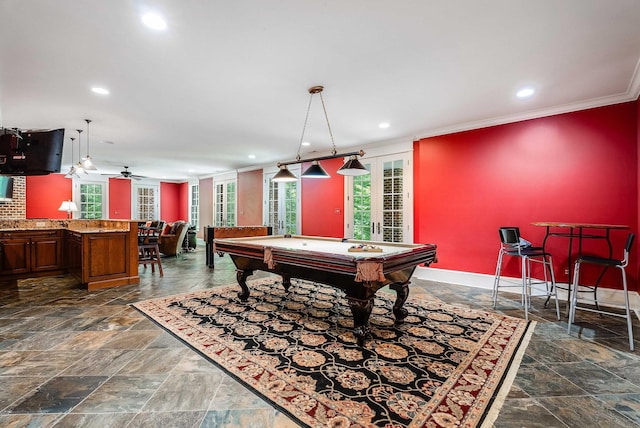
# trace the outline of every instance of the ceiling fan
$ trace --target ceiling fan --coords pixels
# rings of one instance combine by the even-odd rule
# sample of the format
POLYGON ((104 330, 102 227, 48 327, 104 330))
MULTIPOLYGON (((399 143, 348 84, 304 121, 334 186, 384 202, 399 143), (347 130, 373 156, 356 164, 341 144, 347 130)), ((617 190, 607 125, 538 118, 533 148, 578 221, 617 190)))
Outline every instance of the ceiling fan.
POLYGON ((146 177, 138 175, 133 174, 128 168, 130 168, 128 166, 124 166, 124 170, 120 171, 120 175, 115 176, 114 178, 125 178, 130 179, 139 180, 146 177))

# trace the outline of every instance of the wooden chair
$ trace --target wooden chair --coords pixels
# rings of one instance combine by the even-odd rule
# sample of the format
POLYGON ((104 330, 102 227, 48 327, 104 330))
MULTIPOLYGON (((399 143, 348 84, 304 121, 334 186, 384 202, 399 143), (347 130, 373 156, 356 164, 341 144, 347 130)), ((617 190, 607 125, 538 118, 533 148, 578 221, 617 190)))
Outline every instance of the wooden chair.
POLYGON ((152 273, 155 273, 155 265, 158 265, 160 276, 163 276, 163 270, 160 256, 160 252, 158 244, 160 236, 164 227, 164 221, 151 222, 150 226, 139 229, 138 242, 138 262, 146 268, 147 264, 151 264, 152 273))

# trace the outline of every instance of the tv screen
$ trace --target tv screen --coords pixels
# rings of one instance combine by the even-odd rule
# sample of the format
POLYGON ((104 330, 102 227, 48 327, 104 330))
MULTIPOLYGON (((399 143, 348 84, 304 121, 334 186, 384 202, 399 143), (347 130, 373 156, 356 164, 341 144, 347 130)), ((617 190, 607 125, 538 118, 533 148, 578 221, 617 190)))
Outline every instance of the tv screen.
POLYGON ((0 134, 0 174, 20 176, 43 175, 60 172, 62 157, 64 129, 49 130, 23 131, 5 128, 0 134))
POLYGON ((13 193, 13 178, 6 176, 0 176, 0 201, 12 201, 13 193))

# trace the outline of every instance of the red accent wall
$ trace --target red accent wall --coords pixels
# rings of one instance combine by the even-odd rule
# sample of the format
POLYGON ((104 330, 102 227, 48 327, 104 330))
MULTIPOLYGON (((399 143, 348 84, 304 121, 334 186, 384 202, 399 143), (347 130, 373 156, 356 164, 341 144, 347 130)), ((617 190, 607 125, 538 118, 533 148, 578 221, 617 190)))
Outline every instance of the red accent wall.
POLYGON ((173 222, 179 220, 186 220, 187 218, 183 217, 185 211, 180 207, 182 200, 181 189, 181 185, 176 183, 160 182, 160 219, 161 219, 167 222, 173 222))
POLYGON ((67 212, 57 211, 63 200, 72 200, 72 179, 65 178, 65 174, 51 174, 42 176, 30 176, 26 177, 26 219, 40 218, 63 219, 67 218, 67 212))
MULTIPOLYGON (((301 189, 301 197, 302 235, 319 236, 342 238, 344 234, 344 177, 336 172, 342 165, 344 161, 340 158, 321 161, 322 167, 332 176, 328 179, 302 178, 301 189)), ((306 163, 302 165, 302 171, 306 170, 310 164, 306 163)))
MULTIPOLYGON (((523 236, 535 243, 541 243, 545 232, 544 228, 530 225, 536 221, 550 221, 625 224, 637 232, 638 220, 638 161, 637 102, 629 102, 610 106, 424 139, 414 143, 414 188, 415 242, 438 244, 438 262, 434 267, 493 275, 499 246, 498 230, 500 226, 519 226, 523 236)), ((552 238, 548 243, 554 258, 558 281, 566 281, 568 241, 564 238, 552 238)), ((614 248, 620 256, 628 231, 612 232, 614 248)), ((589 241, 584 250, 602 251, 602 241, 589 241)), ((637 283, 637 268, 631 270, 631 284, 637 283)), ((637 250, 632 256, 632 266, 637 266, 637 250)))
MULTIPOLYGON (((640 98, 636 100, 636 148, 637 152, 636 165, 638 166, 637 185, 640 192, 640 98)), ((640 248, 640 237, 638 234, 639 230, 635 228, 636 234, 636 240, 634 246, 633 252, 637 254, 640 248)), ((636 220, 638 225, 640 225, 640 195, 637 196, 637 205, 636 209, 639 217, 638 216, 636 220)), ((636 278, 640 278, 640 256, 638 256, 638 262, 636 268, 636 278)), ((636 290, 640 293, 640 287, 637 286, 636 290)))
POLYGON ((179 199, 177 202, 179 210, 179 218, 185 221, 189 221, 189 212, 190 208, 189 203, 189 198, 190 186, 188 182, 184 182, 182 183, 178 183, 179 193, 179 199))
POLYGON ((123 179, 109 178, 108 190, 109 194, 109 219, 132 219, 131 204, 131 180, 123 179))
POLYGON ((262 203, 263 199, 263 170, 257 170, 238 173, 237 184, 237 226, 246 226, 263 225, 262 203))

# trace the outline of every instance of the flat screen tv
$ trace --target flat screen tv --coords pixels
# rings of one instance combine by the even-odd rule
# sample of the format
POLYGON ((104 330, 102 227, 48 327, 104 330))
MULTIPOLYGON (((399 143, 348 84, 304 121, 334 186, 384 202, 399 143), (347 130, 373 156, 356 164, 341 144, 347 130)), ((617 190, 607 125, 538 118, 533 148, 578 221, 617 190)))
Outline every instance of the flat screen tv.
POLYGON ((12 201, 13 195, 13 178, 8 176, 0 176, 0 202, 12 201))
POLYGON ((62 157, 64 129, 24 131, 5 128, 0 131, 0 174, 18 176, 43 175, 60 172, 62 157))

